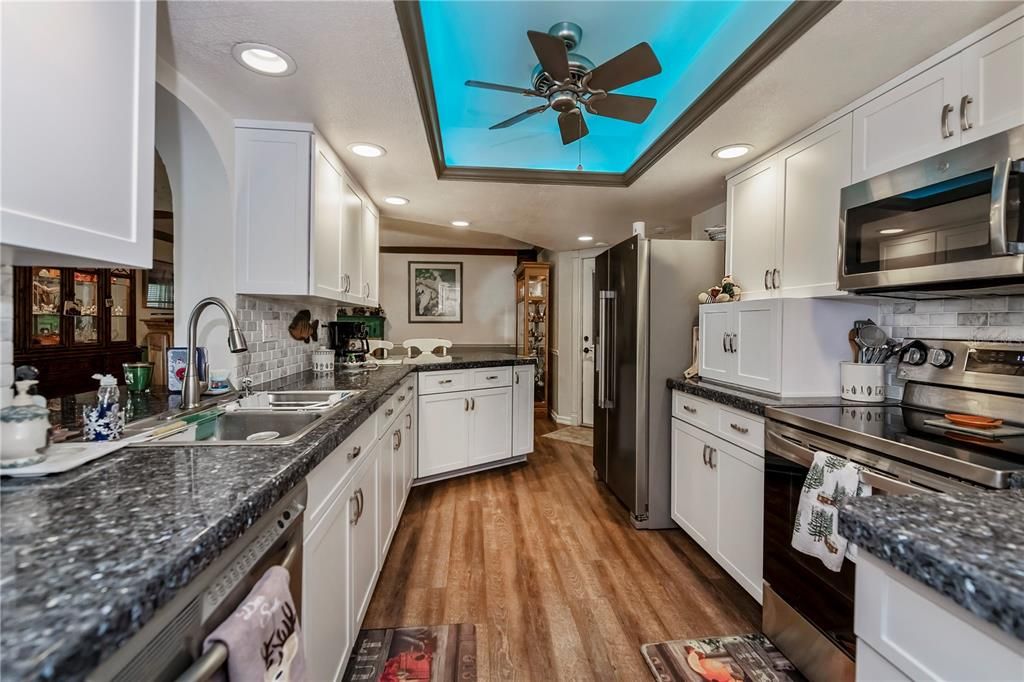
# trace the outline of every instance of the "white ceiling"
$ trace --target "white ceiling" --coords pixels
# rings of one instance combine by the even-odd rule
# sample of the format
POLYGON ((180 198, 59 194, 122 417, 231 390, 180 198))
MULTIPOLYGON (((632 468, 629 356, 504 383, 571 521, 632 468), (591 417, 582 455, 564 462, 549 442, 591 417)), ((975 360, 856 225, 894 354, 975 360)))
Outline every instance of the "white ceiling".
MULTIPOLYGON (((628 237, 635 219, 666 226, 672 231, 687 230, 689 217, 724 199, 724 176, 743 162, 712 159, 711 150, 731 142, 747 142, 763 152, 1014 7, 1019 2, 883 2, 848 0, 839 5, 628 189, 445 181, 436 179, 393 3, 379 0, 370 2, 171 2, 161 6, 158 54, 236 117, 312 121, 341 155, 347 166, 381 207, 384 228, 394 219, 445 226, 453 217, 470 219, 474 229, 557 250, 578 249, 577 235, 587 233, 611 244, 628 237), (267 42, 291 54, 299 68, 288 78, 266 78, 242 68, 230 55, 235 42, 267 42), (370 141, 386 147, 388 155, 374 160, 355 157, 345 147, 353 141, 370 141), (388 194, 399 194, 412 200, 406 207, 393 207, 380 202, 388 194)), ((437 227, 442 239, 453 228, 437 227)))

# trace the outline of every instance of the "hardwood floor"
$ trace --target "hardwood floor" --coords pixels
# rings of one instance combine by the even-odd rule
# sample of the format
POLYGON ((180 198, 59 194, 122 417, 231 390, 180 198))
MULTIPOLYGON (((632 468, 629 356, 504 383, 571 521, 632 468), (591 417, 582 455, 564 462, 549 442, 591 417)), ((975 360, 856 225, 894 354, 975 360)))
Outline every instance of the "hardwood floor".
POLYGON ((746 633, 759 630, 761 608, 680 530, 638 531, 630 526, 622 505, 593 478, 591 448, 539 436, 556 428, 549 420, 536 421, 536 448, 525 464, 414 488, 362 627, 368 628, 465 622, 477 625, 479 675, 481 680, 643 680, 652 678, 638 650, 644 642, 703 636, 746 633))

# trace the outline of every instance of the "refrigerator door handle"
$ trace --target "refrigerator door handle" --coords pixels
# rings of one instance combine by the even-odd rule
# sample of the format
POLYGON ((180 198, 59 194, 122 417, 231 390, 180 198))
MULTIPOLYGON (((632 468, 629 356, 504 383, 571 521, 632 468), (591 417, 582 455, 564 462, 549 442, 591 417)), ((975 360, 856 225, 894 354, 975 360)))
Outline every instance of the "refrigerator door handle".
POLYGON ((614 291, 603 290, 599 292, 598 321, 598 331, 596 368, 598 372, 598 386, 597 407, 602 408, 612 407, 612 403, 608 399, 608 377, 610 373, 608 369, 608 302, 614 298, 614 291))

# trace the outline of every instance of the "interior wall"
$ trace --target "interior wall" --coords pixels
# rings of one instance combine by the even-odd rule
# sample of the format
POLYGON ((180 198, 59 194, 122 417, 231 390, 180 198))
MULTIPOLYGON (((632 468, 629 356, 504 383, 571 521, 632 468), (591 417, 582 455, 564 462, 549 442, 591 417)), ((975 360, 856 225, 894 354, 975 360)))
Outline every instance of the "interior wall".
POLYGON ((517 257, 509 255, 402 254, 382 253, 380 257, 380 303, 386 314, 385 337, 397 345, 409 338, 444 338, 460 345, 515 345, 515 311, 514 278, 517 257), (411 261, 461 262, 463 266, 462 280, 463 290, 463 323, 409 323, 409 265, 411 261))
POLYGON ((723 202, 701 213, 694 215, 691 219, 691 240, 709 240, 703 228, 726 225, 726 203, 723 202))

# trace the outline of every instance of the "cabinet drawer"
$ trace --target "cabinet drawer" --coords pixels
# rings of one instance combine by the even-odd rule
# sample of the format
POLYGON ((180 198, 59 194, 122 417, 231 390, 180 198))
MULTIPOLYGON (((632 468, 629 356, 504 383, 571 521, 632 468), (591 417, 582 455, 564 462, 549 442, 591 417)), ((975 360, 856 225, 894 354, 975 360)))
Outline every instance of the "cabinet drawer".
POLYGON ((458 391, 468 388, 468 377, 466 370, 440 371, 419 373, 419 395, 425 395, 458 391))
POLYGON ((722 438, 758 454, 764 455, 764 419, 720 406, 718 418, 718 432, 722 438))
POLYGON ((471 370, 471 388, 477 388, 512 386, 512 366, 507 367, 494 367, 471 370))
POLYGON ((310 511, 305 528, 312 530, 316 522, 328 506, 336 491, 340 489, 357 464, 365 457, 376 438, 377 416, 375 413, 361 425, 337 448, 307 475, 308 491, 307 506, 310 511))
POLYGON ((714 431, 717 427, 720 406, 712 402, 682 392, 673 390, 672 416, 679 419, 710 431, 714 431))
POLYGON ((396 419, 402 408, 408 400, 406 394, 397 390, 376 412, 377 422, 376 434, 378 438, 385 436, 389 433, 389 429, 396 419), (402 397, 402 403, 398 400, 402 397))

